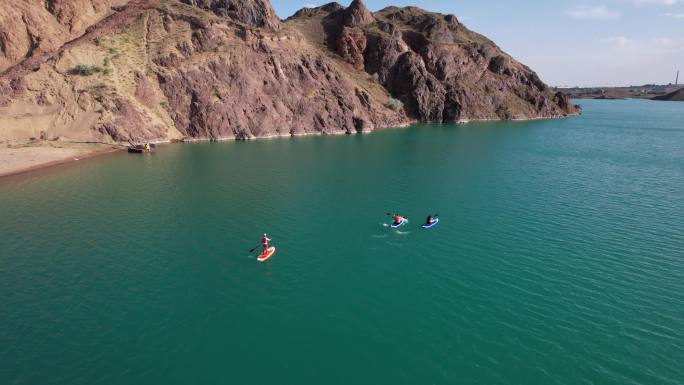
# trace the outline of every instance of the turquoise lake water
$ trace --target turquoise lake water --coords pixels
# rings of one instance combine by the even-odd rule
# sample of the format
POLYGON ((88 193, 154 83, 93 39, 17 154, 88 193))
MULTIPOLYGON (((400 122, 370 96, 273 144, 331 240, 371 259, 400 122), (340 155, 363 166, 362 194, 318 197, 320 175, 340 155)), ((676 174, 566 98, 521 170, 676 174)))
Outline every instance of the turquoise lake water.
POLYGON ((0 180, 0 384, 521 384, 682 385, 684 379, 684 103, 629 101, 581 101, 586 111, 582 117, 560 120, 417 126, 362 135, 162 146, 159 153, 144 156, 120 154, 0 180), (260 264, 249 250, 258 245, 260 234, 267 231, 278 251, 268 263, 260 264), (397 231, 385 227, 391 210, 409 217, 410 223, 397 231), (429 213, 440 213, 441 223, 426 231, 419 226, 429 213))

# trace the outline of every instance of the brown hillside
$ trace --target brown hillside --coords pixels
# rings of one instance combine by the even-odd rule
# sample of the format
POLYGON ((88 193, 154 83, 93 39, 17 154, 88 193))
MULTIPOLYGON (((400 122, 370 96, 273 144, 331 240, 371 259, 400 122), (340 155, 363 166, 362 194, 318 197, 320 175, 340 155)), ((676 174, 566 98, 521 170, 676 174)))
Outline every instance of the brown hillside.
POLYGON ((279 21, 267 0, 59 0, 36 2, 18 1, 0 9, 1 20, 20 18, 24 24, 1 27, 0 92, 0 141, 21 141, 33 137, 80 142, 113 142, 207 138, 246 138, 320 133, 329 134, 360 132, 419 121, 458 121, 476 119, 521 119, 565 116, 577 112, 562 94, 553 95, 533 71, 511 58, 489 40, 466 29, 454 16, 439 15, 414 8, 387 8, 373 15, 360 0, 345 8, 335 3, 313 9, 303 9, 286 21, 279 21))

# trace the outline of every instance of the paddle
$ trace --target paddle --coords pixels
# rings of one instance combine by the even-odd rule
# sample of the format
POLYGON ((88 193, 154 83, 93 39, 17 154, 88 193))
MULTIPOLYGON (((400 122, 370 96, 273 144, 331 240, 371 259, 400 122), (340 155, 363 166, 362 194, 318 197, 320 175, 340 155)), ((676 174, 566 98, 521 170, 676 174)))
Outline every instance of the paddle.
POLYGON ((249 253, 251 253, 255 251, 257 249, 263 245, 258 245, 258 246, 250 250, 249 253))
MULTIPOLYGON (((261 244, 259 244, 259 245, 249 251, 249 253, 251 253, 255 251, 257 249, 263 245, 261 244)), ((270 241, 270 239, 267 240, 270 241)))
MULTIPOLYGON (((399 215, 397 214, 385 213, 387 214, 385 215, 392 216, 399 215)), ((408 220, 408 219, 407 217, 401 216, 403 219, 408 220)))

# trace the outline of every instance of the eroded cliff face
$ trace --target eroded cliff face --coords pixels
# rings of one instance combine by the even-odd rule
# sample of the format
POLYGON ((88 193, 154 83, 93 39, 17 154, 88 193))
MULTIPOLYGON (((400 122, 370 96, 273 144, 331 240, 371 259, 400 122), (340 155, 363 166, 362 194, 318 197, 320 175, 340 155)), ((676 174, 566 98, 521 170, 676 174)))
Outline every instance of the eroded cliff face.
POLYGON ((64 43, 83 34, 88 27, 114 11, 110 7, 125 5, 129 0, 47 0, 43 1, 28 0, 6 1, 0 7, 0 73, 27 57, 56 50, 64 43))
POLYGON ((274 31, 281 29, 280 21, 268 0, 182 0, 184 3, 196 6, 211 11, 220 16, 228 18, 235 21, 274 31))
POLYGON ((323 20, 342 20, 332 24, 348 26, 339 30, 328 28, 329 39, 337 41, 338 53, 357 67, 363 66, 366 72, 374 75, 391 94, 403 102, 409 115, 419 120, 442 122, 481 119, 525 119, 541 117, 556 117, 577 113, 575 106, 555 96, 534 72, 505 53, 488 39, 465 28, 454 15, 443 15, 432 13, 413 7, 400 8, 390 7, 375 13, 373 22, 368 22, 365 17, 353 16, 367 13, 357 5, 357 11, 350 12, 351 8, 329 12, 323 20), (356 36, 355 41, 364 41, 363 46, 357 49, 347 36, 356 36), (364 56, 357 55, 360 50, 364 56))
POLYGON ((454 121, 476 119, 515 119, 563 116, 576 111, 563 95, 553 95, 534 72, 512 59, 487 39, 468 30, 454 17, 430 13, 414 8, 388 8, 373 15, 360 0, 354 0, 348 8, 335 3, 312 9, 303 9, 285 22, 278 19, 267 0, 58 0, 35 2, 20 1, 0 10, 0 20, 22 20, 20 26, 0 23, 0 126, 0 141, 19 141, 34 138, 86 142, 115 142, 204 138, 226 139, 311 134, 343 134, 408 124, 415 121, 454 121))

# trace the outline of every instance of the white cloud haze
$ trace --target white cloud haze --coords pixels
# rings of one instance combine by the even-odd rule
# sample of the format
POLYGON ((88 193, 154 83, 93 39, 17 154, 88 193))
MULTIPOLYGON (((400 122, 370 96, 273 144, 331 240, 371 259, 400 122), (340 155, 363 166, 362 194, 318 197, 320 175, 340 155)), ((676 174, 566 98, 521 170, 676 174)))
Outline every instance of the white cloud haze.
POLYGON ((680 3, 684 3, 684 0, 633 0, 633 3, 637 5, 664 5, 669 6, 674 5, 680 3))
POLYGON ((610 10, 605 6, 582 6, 567 11, 566 13, 572 17, 578 19, 616 19, 622 15, 618 12, 610 10))
POLYGON ((625 46, 631 43, 629 39, 624 36, 615 36, 613 37, 602 38, 598 40, 604 43, 613 44, 620 46, 625 46))

